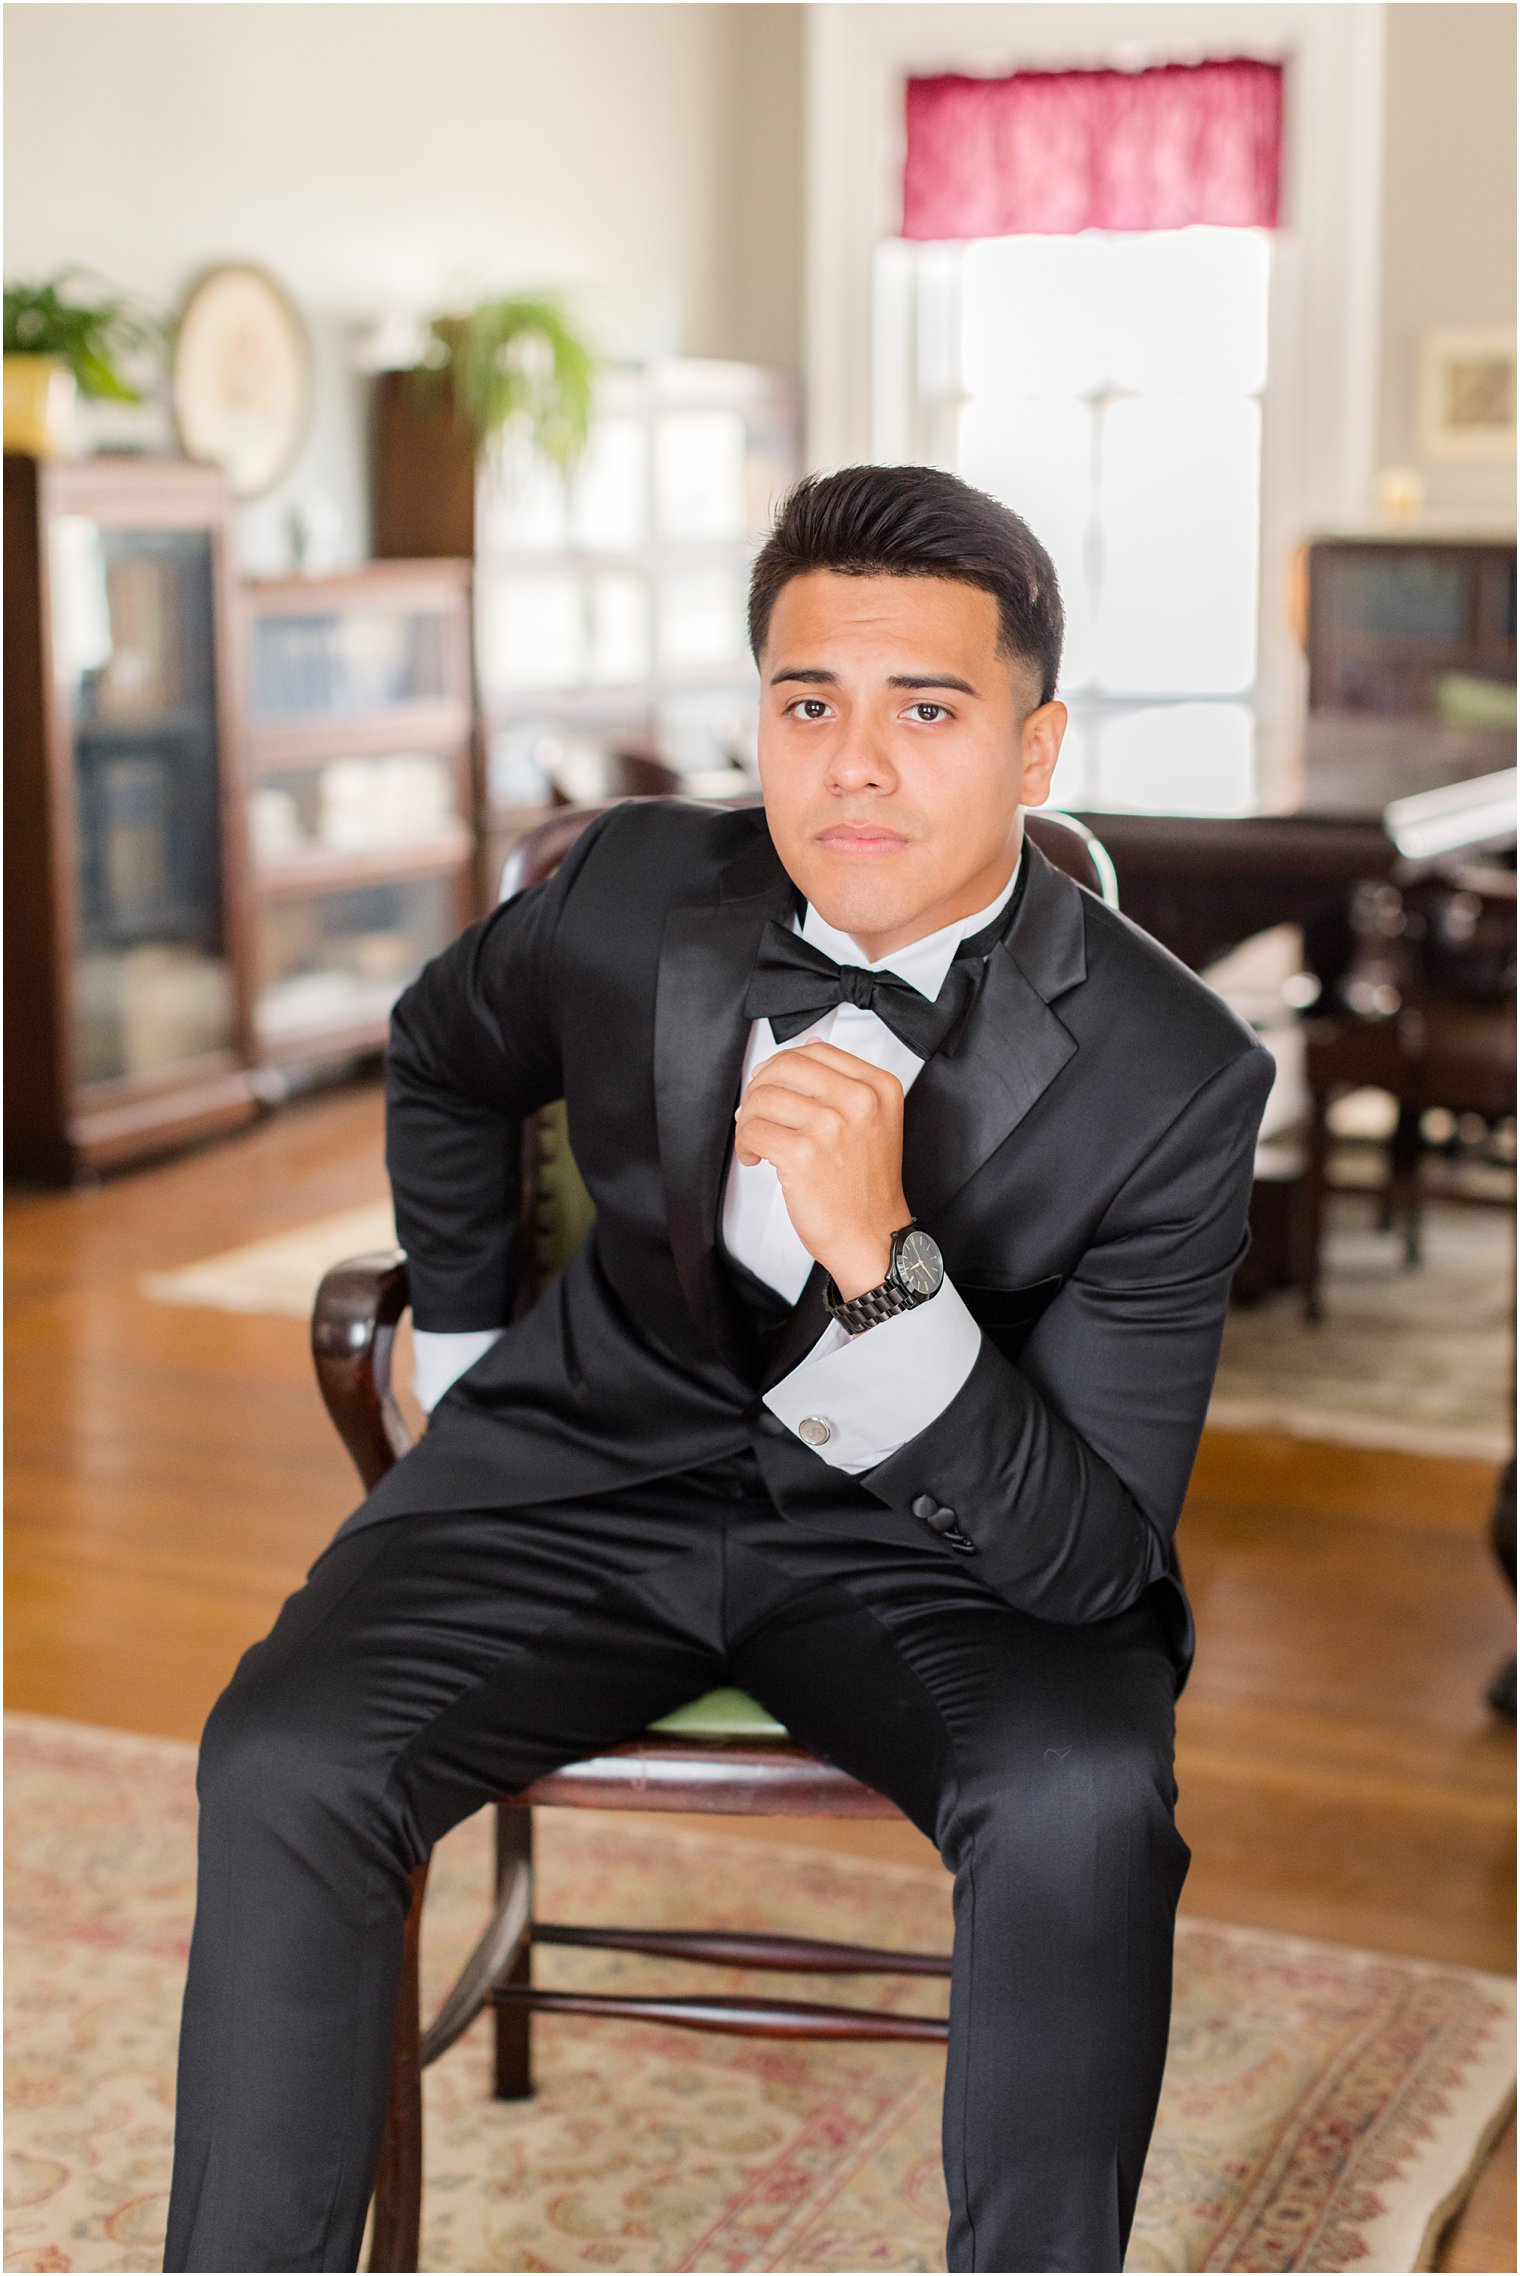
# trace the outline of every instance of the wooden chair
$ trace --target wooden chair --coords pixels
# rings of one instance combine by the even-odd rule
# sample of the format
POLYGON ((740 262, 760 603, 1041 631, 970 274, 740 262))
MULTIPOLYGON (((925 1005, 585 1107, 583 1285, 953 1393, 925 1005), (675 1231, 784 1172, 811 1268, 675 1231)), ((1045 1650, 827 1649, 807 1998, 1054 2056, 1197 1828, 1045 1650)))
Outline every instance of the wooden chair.
POLYGON ((1310 1103, 1302 1230, 1301 1274, 1307 1318, 1322 1317, 1322 1252, 1330 1146, 1329 1111, 1337 1095, 1362 1088, 1382 1090, 1397 1100, 1398 1118, 1390 1142, 1381 1220, 1402 1231, 1406 1264, 1418 1265, 1421 1251, 1423 1118, 1431 1107, 1478 1117, 1492 1129, 1514 1114, 1517 1070, 1515 1026, 1515 872, 1471 865, 1433 874, 1402 892, 1388 884, 1372 891, 1366 929, 1377 945, 1360 955, 1349 983, 1350 1005, 1304 1022, 1305 1077, 1310 1103), (1362 987, 1368 1008, 1358 1009, 1356 987, 1362 987))
MULTIPOLYGON (((495 2096, 510 2101, 532 2094, 530 2021, 535 2010, 660 2021, 691 2029, 778 2038, 945 2041, 947 2024, 936 2018, 777 1998, 685 1995, 638 1997, 553 1990, 533 1984, 533 1947, 567 1945, 796 1974, 879 1973, 948 1978, 949 1956, 714 1929, 675 1931, 543 1922, 533 1908, 533 1811, 545 1807, 893 1819, 896 1805, 796 1744, 751 1698, 725 1688, 683 1707, 636 1740, 567 1767, 496 1803, 495 1905, 473 1953, 426 2029, 421 2024, 418 1963, 427 1867, 418 1868, 408 1920, 386 2131, 377 2173, 370 2268, 413 2271, 418 2266, 422 2175, 421 2071, 456 2041, 489 2003, 495 2016, 495 2096)), ((407 1260, 396 1251, 349 1260, 328 1271, 317 1294, 311 1343, 322 1396, 368 1490, 410 1446, 410 1435, 390 1388, 394 1338, 408 1303, 407 1260)), ((522 1310, 532 1303, 587 1236, 594 1211, 568 1148, 562 1101, 536 1117, 524 1132, 522 1310)), ((1063 816, 1029 815, 1025 820, 1041 850, 1101 897, 1115 900, 1111 864, 1088 831, 1063 816)), ((551 817, 525 840, 511 869, 515 888, 551 872, 596 808, 551 817)))

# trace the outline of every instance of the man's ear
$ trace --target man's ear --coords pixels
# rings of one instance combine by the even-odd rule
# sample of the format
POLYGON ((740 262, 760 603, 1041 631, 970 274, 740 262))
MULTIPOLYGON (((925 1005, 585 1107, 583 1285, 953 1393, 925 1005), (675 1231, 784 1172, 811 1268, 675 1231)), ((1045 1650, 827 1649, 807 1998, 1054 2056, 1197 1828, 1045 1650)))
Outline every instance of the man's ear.
POLYGON ((1026 715, 1021 730, 1022 779, 1019 800, 1020 806, 1040 806, 1047 799, 1068 719, 1067 707, 1057 699, 1036 707, 1026 715))

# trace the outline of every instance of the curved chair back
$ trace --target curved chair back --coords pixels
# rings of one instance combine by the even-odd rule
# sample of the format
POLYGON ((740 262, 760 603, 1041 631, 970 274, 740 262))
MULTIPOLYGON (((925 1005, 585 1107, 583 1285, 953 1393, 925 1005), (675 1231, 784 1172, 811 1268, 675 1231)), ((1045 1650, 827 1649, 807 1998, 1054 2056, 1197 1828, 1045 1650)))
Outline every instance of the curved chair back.
MULTIPOLYGON (((524 1129, 521 1223, 524 1231, 517 1310, 526 1310, 580 1249, 594 1220, 594 1206, 579 1173, 569 1142, 563 1100, 540 1111, 524 1129)), ((1113 865, 1104 847, 1083 823, 1062 813, 1027 811, 1024 820, 1030 838, 1053 864, 1114 908, 1119 902, 1113 865)), ((554 814, 523 837, 509 858, 502 878, 502 899, 544 880, 555 870, 582 831, 605 806, 587 806, 554 814)))

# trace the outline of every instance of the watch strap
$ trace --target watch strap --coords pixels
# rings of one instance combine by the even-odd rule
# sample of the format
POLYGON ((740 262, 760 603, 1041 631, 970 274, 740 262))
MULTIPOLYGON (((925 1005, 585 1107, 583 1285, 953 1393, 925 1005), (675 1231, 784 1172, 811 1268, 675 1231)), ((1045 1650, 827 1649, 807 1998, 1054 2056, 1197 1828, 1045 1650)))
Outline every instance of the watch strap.
POLYGON ((928 1299, 905 1289, 892 1277, 852 1299, 843 1300, 830 1276, 824 1283, 824 1304, 832 1319, 852 1334, 857 1334, 892 1317, 913 1309, 928 1299))

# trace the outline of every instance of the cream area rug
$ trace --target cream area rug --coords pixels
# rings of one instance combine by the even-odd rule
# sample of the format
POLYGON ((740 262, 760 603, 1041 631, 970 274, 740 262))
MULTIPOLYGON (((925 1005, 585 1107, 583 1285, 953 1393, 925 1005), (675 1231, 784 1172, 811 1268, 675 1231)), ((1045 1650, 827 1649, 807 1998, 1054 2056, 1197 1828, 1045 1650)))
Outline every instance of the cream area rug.
POLYGON ((171 1271, 143 1275, 140 1285, 144 1294, 159 1301, 238 1312, 273 1313, 308 1319, 320 1280, 330 1266, 353 1256, 395 1248, 396 1238, 392 1208, 387 1200, 311 1221, 288 1232, 259 1240, 171 1271))
MULTIPOLYGON (((536 2097, 517 2106, 490 2100, 483 2024, 428 2072, 424 2269, 461 2271, 940 2270, 946 2214, 938 2146, 942 2053, 933 2047, 791 2046, 554 2016, 535 2025, 536 2097)), ((1128 2264, 1130 2270, 1406 2270, 1425 2267, 1513 2100, 1513 1987, 1506 1979, 1190 1920, 1181 1925, 1170 2064, 1128 2264)), ((189 1747, 21 1715, 7 1719, 7 2269, 133 2271, 158 2268, 171 2154, 174 2046, 193 1895, 193 1754, 189 1747)), ((940 1872, 670 1830, 655 1819, 541 1811, 541 1913, 556 1920, 775 1928, 931 1949, 949 1941, 948 1881, 940 1872)), ((488 1820, 480 1816, 440 1845, 426 1924, 430 1999, 479 1931, 489 1877, 488 1820)), ((678 1978, 738 1991, 741 1974, 548 1948, 536 1956, 544 1979, 631 1990, 678 1978)), ((862 1979, 849 1993, 932 2008, 944 1986, 862 1979)))
POLYGON ((1503 1461, 1513 1451, 1514 1221, 1512 1208, 1436 1199, 1426 1204, 1422 1263, 1406 1268, 1400 1235, 1376 1230, 1376 1198, 1371 1192, 1343 1192, 1331 1196, 1322 1322, 1306 1324, 1297 1292, 1282 1292, 1255 1306, 1230 1311, 1208 1419, 1211 1427, 1281 1432, 1292 1436, 1421 1453, 1503 1461))
MULTIPOLYGON (((1398 1237, 1374 1230, 1372 1195, 1350 1191, 1332 1197, 1326 1278, 1327 1318, 1310 1328, 1296 1295, 1286 1293, 1230 1314, 1209 1422, 1215 1428, 1275 1431, 1312 1439, 1502 1461, 1511 1450, 1512 1214, 1505 1209, 1434 1198, 1427 1206, 1424 1262, 1406 1270, 1398 1237)), ((396 1245, 389 1204, 379 1202, 143 1280, 144 1292, 162 1301, 307 1318, 322 1272, 345 1257, 396 1245)))

